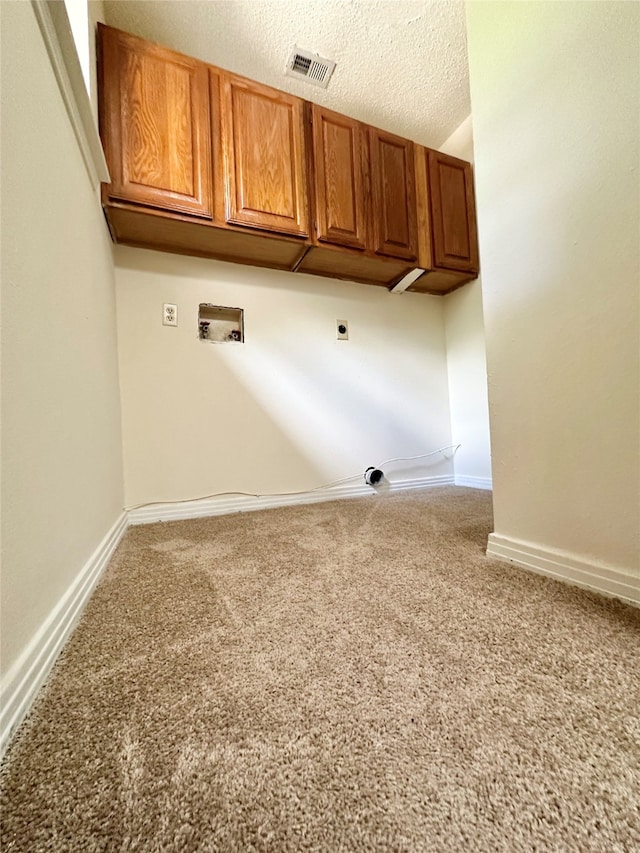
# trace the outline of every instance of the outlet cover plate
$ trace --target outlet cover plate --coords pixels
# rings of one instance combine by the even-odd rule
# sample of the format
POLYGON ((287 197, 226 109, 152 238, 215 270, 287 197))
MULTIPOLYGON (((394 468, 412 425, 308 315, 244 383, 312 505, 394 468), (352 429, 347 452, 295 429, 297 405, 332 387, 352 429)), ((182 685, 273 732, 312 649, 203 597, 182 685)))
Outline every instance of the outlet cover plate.
POLYGON ((336 320, 336 336, 338 340, 348 340, 349 336, 348 321, 344 320, 336 320))
POLYGON ((169 326, 177 326, 178 322, 178 318, 177 305, 167 303, 163 305, 163 324, 169 326))

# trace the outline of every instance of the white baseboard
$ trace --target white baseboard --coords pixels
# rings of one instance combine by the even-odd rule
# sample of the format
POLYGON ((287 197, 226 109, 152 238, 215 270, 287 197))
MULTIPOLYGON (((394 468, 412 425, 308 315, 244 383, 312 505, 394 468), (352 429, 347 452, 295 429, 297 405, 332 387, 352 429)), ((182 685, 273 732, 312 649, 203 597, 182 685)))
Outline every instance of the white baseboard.
POLYGON ((4 676, 0 688, 0 758, 3 754, 13 734, 28 712, 35 697, 50 671, 64 643, 71 632, 97 582, 128 526, 127 513, 122 513, 45 621, 34 635, 25 650, 4 676))
POLYGON ((632 605, 640 606, 640 575, 636 576, 598 564, 590 563, 566 553, 540 548, 529 543, 511 539, 492 533, 488 537, 487 555, 505 560, 526 569, 600 593, 618 598, 632 605))
POLYGON ((492 478, 485 478, 459 475, 455 475, 455 485, 485 490, 492 490, 492 478))
POLYGON ((453 476, 443 475, 407 480, 385 481, 378 487, 374 488, 367 485, 364 481, 288 495, 255 496, 235 495, 221 496, 192 501, 165 503, 141 507, 129 510, 129 524, 134 525, 220 515, 293 505, 305 504, 366 496, 413 489, 421 489, 454 484, 453 476))

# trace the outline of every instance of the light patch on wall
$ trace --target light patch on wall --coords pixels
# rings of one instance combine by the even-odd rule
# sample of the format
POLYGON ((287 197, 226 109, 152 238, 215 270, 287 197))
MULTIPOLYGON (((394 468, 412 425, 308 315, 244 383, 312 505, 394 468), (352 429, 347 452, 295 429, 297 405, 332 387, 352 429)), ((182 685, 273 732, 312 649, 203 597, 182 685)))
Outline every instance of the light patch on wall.
MULTIPOLYGON (((322 367, 310 373, 309 366, 301 364, 298 347, 273 347, 252 343, 250 360, 236 358, 234 353, 220 353, 227 366, 304 457, 332 476, 337 472, 343 475, 353 473, 354 456, 364 465, 377 464, 381 453, 387 456, 400 455, 407 446, 415 453, 430 450, 437 445, 429 435, 428 413, 424 398, 415 394, 416 377, 399 367, 404 361, 399 348, 398 368, 392 384, 385 382, 382 388, 380 366, 368 350, 354 356, 344 356, 344 350, 326 347, 317 362, 322 367), (363 422, 368 425, 363 433, 363 422)), ((433 459, 427 464, 435 469, 442 459, 433 459)), ((410 467, 424 469, 424 461, 410 467)), ((446 473, 450 468, 448 462, 445 469, 436 473, 446 473)), ((436 441, 449 437, 438 434, 436 441)))

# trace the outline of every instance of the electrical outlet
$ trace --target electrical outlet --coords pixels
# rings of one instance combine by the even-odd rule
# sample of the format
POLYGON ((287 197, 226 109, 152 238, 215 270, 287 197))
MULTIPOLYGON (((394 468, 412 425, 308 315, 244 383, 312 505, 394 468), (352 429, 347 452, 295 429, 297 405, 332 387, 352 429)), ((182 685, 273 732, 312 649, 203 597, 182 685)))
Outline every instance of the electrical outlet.
POLYGON ((177 326, 178 320, 177 305, 173 304, 163 304, 163 324, 170 326, 177 326))
POLYGON ((348 340, 349 336, 348 327, 348 322, 345 320, 336 320, 336 335, 338 340, 348 340))

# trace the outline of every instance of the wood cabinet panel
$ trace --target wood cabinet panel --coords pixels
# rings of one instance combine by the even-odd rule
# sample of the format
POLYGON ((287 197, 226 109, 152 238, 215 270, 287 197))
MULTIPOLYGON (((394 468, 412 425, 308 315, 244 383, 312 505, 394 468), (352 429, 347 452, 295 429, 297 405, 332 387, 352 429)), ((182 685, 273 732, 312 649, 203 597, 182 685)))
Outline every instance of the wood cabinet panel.
POLYGON ((208 82, 206 66, 194 60, 114 29, 99 25, 101 133, 112 180, 109 190, 110 197, 159 208, 210 218, 212 214, 208 82))
POLYGON ((362 125, 357 121, 314 104, 311 111, 313 132, 314 198, 317 238, 321 241, 364 250, 366 244, 366 215, 365 166, 366 142, 362 125))
POLYGON ((432 242, 433 260, 435 266, 456 270, 478 272, 478 249, 472 169, 469 163, 434 150, 428 150, 428 178, 432 232, 432 242))
POLYGON ((286 234, 308 236, 309 228, 303 101, 279 91, 226 73, 222 80, 222 106, 221 111, 226 193, 226 218, 228 222, 286 234))
POLYGON ((370 127, 369 139, 373 210, 373 248, 377 253, 414 261, 418 255, 413 142, 370 127))

